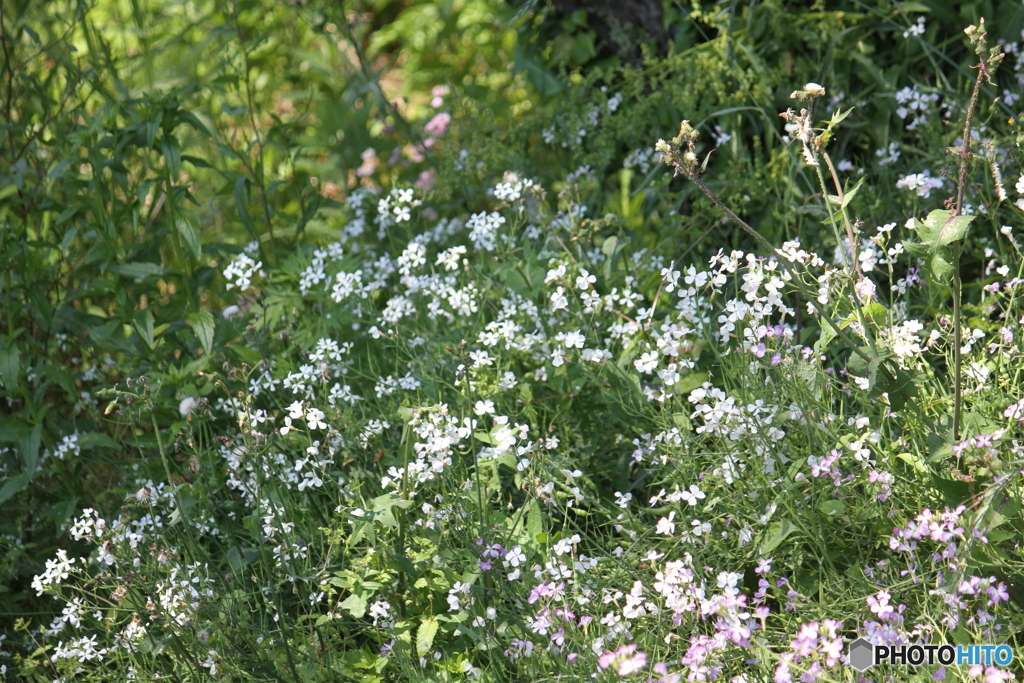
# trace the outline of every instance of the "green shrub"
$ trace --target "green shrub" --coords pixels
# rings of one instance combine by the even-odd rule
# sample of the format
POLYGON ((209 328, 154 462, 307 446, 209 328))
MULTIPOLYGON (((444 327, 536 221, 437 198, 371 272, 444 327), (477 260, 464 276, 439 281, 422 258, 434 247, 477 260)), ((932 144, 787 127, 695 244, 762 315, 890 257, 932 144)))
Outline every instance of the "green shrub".
MULTIPOLYGON (((858 635, 876 642, 1019 643, 1021 502, 1020 261, 1017 197, 999 198, 1000 172, 1015 176, 1015 121, 965 66, 982 59, 998 79, 1016 78, 1016 46, 998 72, 992 55, 951 31, 959 16, 918 24, 880 4, 855 12, 791 11, 774 2, 716 14, 695 7, 684 20, 709 36, 642 68, 559 74, 521 49, 516 73, 499 68, 517 54, 509 34, 495 42, 489 5, 404 4, 366 16, 246 4, 137 7, 134 32, 116 24, 119 5, 3 17, 4 46, 31 67, 17 72, 1 148, 24 149, 0 180, 3 217, 3 438, 4 586, 11 597, 2 673, 13 680, 544 680, 551 678, 772 681, 853 679, 841 650, 858 635), (413 68, 406 106, 387 99, 374 69, 397 43, 413 68), (947 154, 967 128, 975 155, 947 154), (548 100, 525 89, 539 81, 562 89, 548 100), (147 31, 147 15, 170 23, 147 31)), ((867 675, 1014 678, 1016 667, 881 668, 867 675)))

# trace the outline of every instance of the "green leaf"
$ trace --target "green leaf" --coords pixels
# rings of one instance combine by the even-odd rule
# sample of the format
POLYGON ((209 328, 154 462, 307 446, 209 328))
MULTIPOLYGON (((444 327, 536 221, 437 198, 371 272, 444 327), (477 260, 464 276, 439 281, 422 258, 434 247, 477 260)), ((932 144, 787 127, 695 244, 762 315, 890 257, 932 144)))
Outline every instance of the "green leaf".
POLYGON ((201 258, 202 254, 202 247, 198 231, 187 216, 179 216, 176 222, 177 228, 183 240, 186 242, 196 258, 201 258))
POLYGON ((171 271, 160 264, 145 262, 135 262, 124 264, 117 264, 109 266, 109 270, 118 274, 133 278, 138 283, 143 281, 151 277, 159 277, 167 274, 171 271))
POLYGON ((533 85, 541 96, 548 96, 556 94, 562 90, 564 86, 558 78, 528 57, 517 43, 514 53, 514 71, 522 71, 526 73, 528 79, 533 85))
POLYGON ((151 311, 148 307, 136 315, 133 321, 133 325, 146 347, 152 350, 154 343, 154 319, 151 311))
POLYGON ((866 177, 862 177, 852 189, 844 193, 842 201, 835 195, 828 195, 829 200, 834 204, 839 205, 840 209, 846 208, 851 202, 865 181, 866 177))
POLYGON ((13 391, 17 385, 20 372, 20 353, 16 344, 12 341, 7 341, 0 349, 0 378, 8 392, 13 391))
POLYGON ((601 247, 601 251, 606 257, 610 259, 616 248, 619 240, 617 236, 612 236, 605 239, 601 247))
POLYGON ((767 555, 771 553, 790 535, 799 529, 790 520, 783 518, 772 523, 766 531, 759 546, 759 550, 762 555, 767 555))
POLYGON ((901 12, 908 14, 915 13, 929 13, 932 11, 929 6, 921 2, 920 3, 912 0, 904 2, 897 2, 895 3, 901 12))
POLYGON ((918 455, 916 456, 910 453, 899 453, 897 457, 911 466, 918 474, 925 475, 929 474, 929 469, 918 455))
POLYGON ((215 320, 212 314, 207 311, 201 311, 192 313, 188 315, 188 321, 200 342, 206 354, 210 355, 212 352, 215 327, 215 320))
POLYGON ((167 168, 172 178, 177 178, 180 172, 181 160, 181 149, 180 144, 175 136, 171 135, 165 135, 160 144, 162 153, 167 162, 167 168))
POLYGON ((932 474, 932 486, 943 494, 947 505, 956 506, 968 500, 971 496, 971 490, 969 484, 965 482, 942 478, 932 474))
POLYGON ((356 619, 363 617, 366 611, 367 603, 367 599, 359 594, 354 593, 342 602, 340 606, 351 614, 356 619))
POLYGON ((71 375, 63 368, 50 364, 45 364, 39 370, 40 374, 46 377, 61 387, 66 393, 69 399, 74 400, 78 397, 77 388, 71 375))
POLYGON ((234 196, 237 210, 240 218, 247 231, 255 238, 256 236, 251 219, 246 208, 245 195, 245 186, 247 181, 245 177, 240 177, 236 179, 234 189, 234 196))
POLYGON ((260 362, 263 356, 258 351, 238 345, 231 345, 225 349, 240 361, 248 364, 254 366, 260 362))
POLYGON ((0 490, 0 504, 2 504, 15 495, 27 487, 36 471, 26 471, 8 479, 0 490))
POLYGON ((827 500, 818 505, 818 509, 827 516, 835 516, 841 514, 845 511, 845 506, 840 500, 827 500))
POLYGON ((921 240, 934 251, 947 246, 955 241, 963 239, 968 225, 973 221, 974 216, 955 215, 949 210, 936 210, 931 212, 923 222, 915 219, 913 228, 917 233, 921 240))
POLYGON ((532 540, 537 541, 543 532, 543 515, 538 504, 536 499, 532 499, 528 505, 527 510, 527 515, 526 528, 529 535, 532 540))
POLYGON ((825 351, 830 343, 838 334, 834 325, 826 322, 823 322, 821 326, 819 339, 815 342, 814 347, 815 352, 820 355, 825 351))
POLYGON ((421 657, 425 657, 429 653, 439 627, 439 623, 435 617, 430 617, 421 623, 417 631, 416 642, 417 651, 421 657))
POLYGON ((20 438, 18 442, 21 459, 26 471, 34 473, 38 469, 39 453, 42 442, 42 424, 36 424, 31 431, 27 435, 20 438))

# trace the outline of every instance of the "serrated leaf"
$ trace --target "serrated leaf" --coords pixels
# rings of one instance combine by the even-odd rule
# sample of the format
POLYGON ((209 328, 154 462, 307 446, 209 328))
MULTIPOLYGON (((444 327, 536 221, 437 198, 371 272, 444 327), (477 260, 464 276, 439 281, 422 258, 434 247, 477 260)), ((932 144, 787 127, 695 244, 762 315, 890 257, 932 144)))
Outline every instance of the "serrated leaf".
POLYGON ((933 251, 937 250, 963 238, 969 225, 973 221, 974 216, 955 215, 949 210, 936 210, 931 212, 923 222, 919 220, 914 220, 914 228, 923 242, 933 251))
POLYGON ((432 646, 439 627, 439 623, 435 617, 430 617, 421 623, 417 631, 416 640, 416 646, 418 654, 422 657, 426 657, 432 646))

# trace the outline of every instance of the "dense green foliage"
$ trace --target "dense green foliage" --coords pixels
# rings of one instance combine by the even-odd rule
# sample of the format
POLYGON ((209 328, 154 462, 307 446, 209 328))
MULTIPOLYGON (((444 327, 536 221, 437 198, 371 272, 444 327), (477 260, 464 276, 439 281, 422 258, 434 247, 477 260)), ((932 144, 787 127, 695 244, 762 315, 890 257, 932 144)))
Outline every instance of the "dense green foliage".
MULTIPOLYGON (((1024 75, 1024 9, 983 2, 665 3, 661 43, 622 26, 622 55, 608 51, 601 17, 546 4, 486 0, 324 3, 0 0, 0 680, 397 680, 858 680, 840 657, 844 641, 1021 644, 1024 579, 1022 480, 1024 421, 1022 266, 1024 167, 1018 145, 1024 75), (986 17, 984 50, 963 32, 986 17)), ((1018 660, 1009 667, 874 668, 866 677, 1010 679, 1022 673, 1018 660)))

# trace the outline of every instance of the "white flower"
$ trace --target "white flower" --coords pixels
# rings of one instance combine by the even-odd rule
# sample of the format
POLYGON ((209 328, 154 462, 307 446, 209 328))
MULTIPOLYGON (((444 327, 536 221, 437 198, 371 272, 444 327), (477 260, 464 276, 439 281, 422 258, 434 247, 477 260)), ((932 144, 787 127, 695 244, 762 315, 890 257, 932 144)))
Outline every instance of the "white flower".
POLYGON ((910 174, 897 181, 896 186, 899 189, 911 190, 916 192, 918 196, 925 198, 929 198, 932 190, 942 188, 943 182, 941 178, 932 178, 929 170, 926 170, 919 174, 910 174))
POLYGON ((289 416, 285 416, 284 420, 286 424, 279 429, 279 433, 283 436, 288 434, 292 429, 292 418, 289 416))
POLYGON ((564 338, 564 343, 567 348, 583 348, 585 341, 584 335, 578 330, 574 332, 567 333, 564 338))
POLYGON ((638 372, 645 373, 650 373, 657 367, 659 360, 659 356, 656 352, 650 351, 641 355, 640 359, 634 361, 634 365, 638 372))
POLYGON ((709 523, 705 523, 698 519, 693 519, 691 522, 692 529, 693 534, 698 537, 705 534, 710 534, 713 526, 709 523))
POLYGON ((325 415, 321 410, 315 408, 311 408, 307 411, 306 418, 309 425, 310 429, 326 429, 327 425, 322 421, 325 415))
POLYGON ((680 492, 680 498, 686 501, 690 506, 696 506, 698 499, 704 499, 706 495, 696 484, 690 484, 689 491, 685 491, 680 492))
POLYGON ((673 520, 674 520, 676 514, 673 510, 668 517, 663 517, 657 522, 656 533, 668 536, 672 536, 675 530, 676 526, 673 520))
POLYGON ((443 265, 447 271, 453 271, 458 269, 460 260, 467 252, 467 247, 459 245, 445 250, 438 255, 435 265, 443 265))
POLYGON ((596 276, 592 275, 585 269, 581 269, 580 274, 576 279, 576 288, 582 290, 586 290, 590 288, 590 285, 596 282, 596 276))
POLYGON ((496 413, 493 401, 489 399, 486 400, 478 400, 474 406, 474 413, 479 416, 496 413))
POLYGON ((551 307, 552 311, 564 309, 568 310, 568 300, 565 295, 565 291, 563 287, 559 286, 550 296, 551 307))
POLYGON ((526 557, 525 553, 519 545, 511 547, 503 561, 503 565, 506 567, 511 567, 515 568, 526 562, 526 557))

